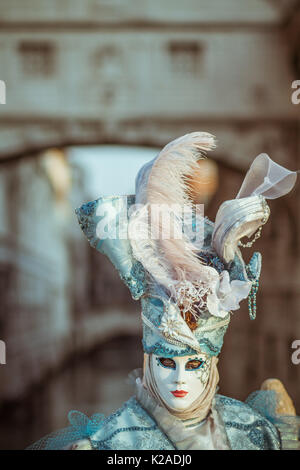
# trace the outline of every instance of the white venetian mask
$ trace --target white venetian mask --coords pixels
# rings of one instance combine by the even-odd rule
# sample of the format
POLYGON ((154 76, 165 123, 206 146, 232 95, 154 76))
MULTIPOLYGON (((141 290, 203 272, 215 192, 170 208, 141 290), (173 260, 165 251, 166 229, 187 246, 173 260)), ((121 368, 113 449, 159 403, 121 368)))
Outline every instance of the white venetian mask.
POLYGON ((198 399, 204 390, 209 378, 211 359, 203 353, 184 356, 175 356, 171 358, 166 358, 156 355, 152 355, 151 359, 152 363, 152 368, 158 391, 164 402, 171 408, 177 411, 181 411, 187 409, 194 401, 198 399))

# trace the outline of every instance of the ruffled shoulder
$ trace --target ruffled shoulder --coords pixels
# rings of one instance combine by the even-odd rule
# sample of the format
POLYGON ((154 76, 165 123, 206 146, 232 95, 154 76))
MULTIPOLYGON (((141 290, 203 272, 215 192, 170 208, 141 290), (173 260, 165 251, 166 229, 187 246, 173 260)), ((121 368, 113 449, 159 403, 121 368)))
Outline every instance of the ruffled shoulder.
POLYGON ((73 410, 68 413, 69 426, 65 428, 57 430, 45 436, 36 442, 30 445, 26 450, 70 450, 74 444, 80 441, 85 443, 85 449, 91 449, 89 438, 96 430, 100 429, 105 418, 104 414, 97 413, 90 417, 90 418, 80 411, 73 410))
POLYGON ((102 425, 94 434, 90 436, 90 441, 93 449, 98 450, 154 450, 175 449, 167 438, 160 430, 154 420, 137 401, 135 397, 131 397, 128 401, 123 404, 121 408, 105 419, 102 425))
POLYGON ((221 395, 216 395, 216 407, 223 421, 232 450, 279 450, 281 447, 281 441, 279 431, 269 420, 248 404, 235 399, 226 397, 221 395))
MULTIPOLYGON (((288 394, 280 394, 274 389, 263 389, 251 393, 246 400, 246 403, 263 416, 276 427, 280 435, 282 448, 283 450, 300 449, 300 417, 297 416, 293 406, 286 407, 288 394)), ((275 379, 269 379, 273 382, 282 383, 275 379)), ((282 387, 284 391, 286 390, 282 387)))
POLYGON ((68 415, 70 426, 56 431, 44 437, 30 446, 27 450, 69 450, 73 449, 96 450, 153 450, 172 449, 174 448, 163 433, 159 429, 156 423, 137 401, 134 396, 132 397, 116 411, 106 418, 103 414, 94 414, 90 418, 81 412, 74 410, 70 411, 68 415))

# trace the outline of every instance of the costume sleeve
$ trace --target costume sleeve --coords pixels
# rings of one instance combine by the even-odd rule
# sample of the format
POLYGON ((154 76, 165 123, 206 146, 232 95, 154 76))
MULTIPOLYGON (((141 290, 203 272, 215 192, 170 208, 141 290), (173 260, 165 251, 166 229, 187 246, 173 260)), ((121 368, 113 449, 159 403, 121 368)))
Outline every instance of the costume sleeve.
POLYGON ((127 235, 128 223, 128 211, 134 202, 134 196, 106 196, 84 204, 79 208, 75 210, 80 226, 87 238, 91 246, 101 253, 107 256, 118 271, 122 279, 130 290, 133 299, 138 300, 146 290, 145 273, 143 266, 133 256, 130 241, 127 235))

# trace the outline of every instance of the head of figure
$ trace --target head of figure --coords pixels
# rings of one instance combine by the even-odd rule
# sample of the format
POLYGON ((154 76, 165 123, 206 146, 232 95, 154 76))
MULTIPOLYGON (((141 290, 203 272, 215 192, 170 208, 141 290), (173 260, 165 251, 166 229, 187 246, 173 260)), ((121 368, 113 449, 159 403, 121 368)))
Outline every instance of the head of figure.
POLYGON ((163 357, 152 354, 150 358, 153 377, 155 381, 157 390, 163 402, 170 408, 176 411, 183 411, 191 407, 194 402, 198 400, 204 391, 209 380, 211 364, 211 358, 207 355, 202 353, 191 355, 167 357, 163 357))

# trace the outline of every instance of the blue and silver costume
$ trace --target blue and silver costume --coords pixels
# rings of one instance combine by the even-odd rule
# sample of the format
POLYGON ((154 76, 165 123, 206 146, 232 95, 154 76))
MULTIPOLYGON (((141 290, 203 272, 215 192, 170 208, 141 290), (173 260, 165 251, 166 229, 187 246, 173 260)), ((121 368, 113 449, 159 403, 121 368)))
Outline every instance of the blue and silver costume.
MULTIPOLYGON (((206 267, 210 267, 214 276, 227 276, 228 299, 219 296, 217 289, 214 296, 207 290, 212 299, 197 317, 197 328, 182 332, 184 321, 179 308, 179 302, 168 292, 167 283, 162 283, 154 268, 153 273, 143 256, 134 246, 128 234, 128 224, 137 213, 134 203, 142 203, 143 207, 149 202, 144 194, 153 168, 159 160, 159 156, 143 167, 136 180, 136 195, 124 196, 105 196, 82 205, 76 212, 80 226, 92 247, 108 257, 129 289, 134 300, 141 300, 143 328, 143 346, 145 353, 169 357, 190 355, 201 351, 210 356, 219 356, 230 319, 231 309, 225 309, 235 289, 240 299, 248 297, 250 318, 255 318, 256 304, 255 298, 261 267, 261 255, 256 251, 247 266, 238 247, 241 237, 253 235, 267 220, 270 214, 265 198, 275 198, 287 193, 294 186, 296 174, 281 167, 265 156, 260 156, 253 162, 236 199, 224 202, 219 209, 215 223, 203 217, 203 236, 201 246, 196 255, 206 267)), ((271 392, 261 392, 244 403, 215 393, 209 414, 201 423, 189 427, 158 404, 142 385, 140 381, 135 381, 135 395, 113 414, 106 418, 100 414, 89 418, 78 412, 71 412, 69 418, 72 426, 40 440, 30 448, 62 449, 79 440, 86 440, 88 449, 111 450, 134 449, 138 450, 211 449, 255 450, 282 449, 284 441, 297 443, 295 435, 284 436, 282 423, 275 410, 276 400, 271 392), (216 439, 220 443, 214 446, 216 439)), ((186 138, 189 146, 192 139, 210 139, 209 134, 193 133, 176 140, 166 147, 168 151, 186 138)), ((161 159, 166 154, 162 150, 161 159)))

